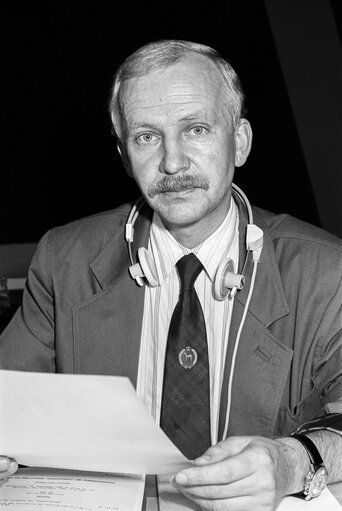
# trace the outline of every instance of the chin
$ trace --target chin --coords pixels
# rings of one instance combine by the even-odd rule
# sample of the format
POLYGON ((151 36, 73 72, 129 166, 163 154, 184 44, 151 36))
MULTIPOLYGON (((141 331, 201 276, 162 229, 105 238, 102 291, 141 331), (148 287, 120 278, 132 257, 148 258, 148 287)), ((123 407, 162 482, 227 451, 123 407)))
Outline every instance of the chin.
POLYGON ((190 207, 183 205, 177 204, 179 205, 175 205, 156 209, 163 221, 166 226, 180 227, 184 227, 189 226, 199 221, 206 216, 206 211, 204 207, 200 208, 192 206, 190 207))

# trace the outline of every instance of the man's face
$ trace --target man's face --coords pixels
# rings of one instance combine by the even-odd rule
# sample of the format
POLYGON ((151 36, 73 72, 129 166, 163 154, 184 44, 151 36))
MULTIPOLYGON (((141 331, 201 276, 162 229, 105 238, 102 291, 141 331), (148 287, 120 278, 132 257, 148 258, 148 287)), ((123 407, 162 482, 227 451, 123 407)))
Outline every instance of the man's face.
POLYGON ((124 114, 123 145, 128 171, 132 174, 146 199, 153 209, 158 212, 167 228, 179 239, 179 233, 191 232, 195 241, 199 242, 206 238, 220 225, 228 211, 230 205, 231 187, 235 165, 244 163, 236 160, 237 145, 241 144, 239 140, 239 129, 234 130, 226 100, 223 79, 211 62, 205 57, 193 55, 167 69, 154 72, 142 77, 131 79, 126 83, 123 94, 124 114))

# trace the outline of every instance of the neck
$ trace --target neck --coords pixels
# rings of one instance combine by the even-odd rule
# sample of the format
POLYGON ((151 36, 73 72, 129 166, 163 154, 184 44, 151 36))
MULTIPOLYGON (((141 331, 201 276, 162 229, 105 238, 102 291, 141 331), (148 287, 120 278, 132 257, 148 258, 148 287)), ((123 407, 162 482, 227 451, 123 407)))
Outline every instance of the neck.
MULTIPOLYGON (((176 229, 168 228, 168 229, 172 235, 177 241, 179 243, 183 246, 189 249, 192 249, 200 244, 208 238, 212 233, 208 234, 204 234, 200 236, 195 233, 194 232, 192 227, 182 229, 176 229)), ((214 230, 211 232, 214 232, 215 228, 214 230)))
POLYGON ((225 219, 228 213, 228 210, 223 216, 219 218, 215 224, 204 224, 203 220, 197 223, 200 225, 194 224, 183 226, 171 226, 164 223, 165 226, 176 240, 179 243, 183 246, 189 249, 192 249, 204 242, 207 239, 217 230, 225 219))

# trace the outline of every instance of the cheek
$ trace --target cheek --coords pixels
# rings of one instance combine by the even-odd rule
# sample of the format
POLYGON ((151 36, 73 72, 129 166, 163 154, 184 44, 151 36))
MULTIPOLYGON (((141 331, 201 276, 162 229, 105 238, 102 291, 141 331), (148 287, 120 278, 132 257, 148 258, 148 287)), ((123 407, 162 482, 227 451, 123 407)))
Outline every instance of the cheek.
POLYGON ((234 171, 235 165, 233 153, 226 150, 219 149, 207 155, 207 158, 202 167, 212 181, 218 183, 227 179, 234 171))
POLYGON ((156 153, 151 154, 143 153, 129 153, 129 159, 132 171, 133 177, 139 182, 151 181, 159 167, 159 159, 156 153))
POLYGON ((144 169, 140 170, 136 168, 133 171, 133 177, 140 189, 143 191, 147 189, 149 185, 148 182, 148 178, 143 170, 144 169))
POLYGON ((234 145, 231 140, 227 140, 223 136, 218 140, 214 143, 208 144, 203 151, 197 153, 202 156, 202 158, 209 162, 216 168, 226 167, 229 166, 230 162, 234 161, 235 155, 234 145))
POLYGON ((212 156, 214 160, 215 160, 222 165, 229 165, 235 158, 235 150, 232 144, 226 145, 222 145, 221 143, 216 149, 216 151, 213 151, 212 156))
POLYGON ((143 185, 148 181, 149 171, 149 166, 143 159, 139 158, 130 158, 130 163, 133 177, 137 183, 141 188, 145 186, 143 185))

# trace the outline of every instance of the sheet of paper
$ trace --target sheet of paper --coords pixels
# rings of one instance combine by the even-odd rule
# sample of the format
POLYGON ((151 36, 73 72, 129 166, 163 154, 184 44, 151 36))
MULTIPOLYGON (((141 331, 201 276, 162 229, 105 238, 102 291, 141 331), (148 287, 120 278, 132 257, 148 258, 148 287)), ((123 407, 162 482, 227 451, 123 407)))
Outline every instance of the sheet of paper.
MULTIPOLYGON (((342 507, 328 489, 325 489, 322 493, 320 497, 307 501, 292 497, 285 497, 276 511, 341 511, 342 507)), ((199 506, 192 502, 168 483, 168 480, 164 477, 158 477, 159 503, 159 511, 201 511, 199 506)))
POLYGON ((104 473, 94 473, 48 469, 20 469, 0 490, 0 506, 10 510, 36 511, 41 508, 47 511, 66 510, 81 511, 141 511, 144 492, 144 476, 133 476, 115 475, 104 473))
POLYGON ((342 507, 330 491, 326 488, 319 497, 316 498, 309 501, 302 500, 291 496, 284 498, 277 511, 341 511, 342 507))
POLYGON ((123 377, 35 373, 0 370, 0 454, 12 457, 21 464, 36 467, 45 467, 133 474, 171 474, 190 464, 153 420, 128 379, 123 377))

